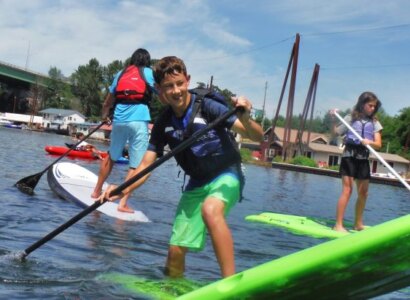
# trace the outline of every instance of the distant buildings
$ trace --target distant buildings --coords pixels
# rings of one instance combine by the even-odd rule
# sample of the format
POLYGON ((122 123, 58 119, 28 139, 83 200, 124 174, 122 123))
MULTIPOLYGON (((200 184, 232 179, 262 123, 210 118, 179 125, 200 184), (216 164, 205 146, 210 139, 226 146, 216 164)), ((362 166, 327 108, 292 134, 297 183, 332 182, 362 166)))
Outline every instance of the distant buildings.
POLYGON ((69 125, 76 124, 81 124, 85 122, 86 117, 80 113, 74 110, 60 109, 52 108, 48 108, 43 110, 39 111, 39 113, 43 118, 43 122, 42 127, 47 131, 54 131, 58 133, 63 133, 70 134, 70 129, 69 125))
MULTIPOLYGON (((303 155, 312 159, 316 162, 319 167, 325 167, 339 165, 341 161, 341 157, 343 150, 340 144, 337 146, 329 144, 331 139, 329 135, 312 132, 303 132, 300 143, 296 143, 298 130, 290 129, 289 150, 290 158, 296 155, 303 155)), ((276 127, 272 142, 266 150, 265 156, 271 161, 277 156, 281 157, 283 155, 284 147, 283 139, 285 131, 285 129, 281 127, 276 127)), ((380 156, 392 167, 400 174, 405 174, 410 172, 410 161, 396 154, 385 153, 379 152, 380 156)), ((372 154, 370 154, 370 167, 372 173, 389 173, 388 169, 372 154)), ((260 143, 254 143, 246 140, 242 140, 241 145, 243 148, 247 148, 253 151, 261 151, 260 143)), ((271 127, 265 131, 265 143, 271 131, 271 127)))

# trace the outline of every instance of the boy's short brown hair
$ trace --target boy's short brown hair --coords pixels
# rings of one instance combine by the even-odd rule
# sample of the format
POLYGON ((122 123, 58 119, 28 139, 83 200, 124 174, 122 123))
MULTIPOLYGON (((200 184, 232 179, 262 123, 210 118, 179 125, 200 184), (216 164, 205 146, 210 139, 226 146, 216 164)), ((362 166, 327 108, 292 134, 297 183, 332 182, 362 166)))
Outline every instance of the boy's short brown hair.
POLYGON ((165 76, 165 75, 170 74, 181 73, 187 76, 187 72, 186 67, 183 61, 179 58, 175 56, 166 56, 168 57, 164 57, 155 64, 154 69, 154 78, 156 83, 159 84, 161 83, 165 76))

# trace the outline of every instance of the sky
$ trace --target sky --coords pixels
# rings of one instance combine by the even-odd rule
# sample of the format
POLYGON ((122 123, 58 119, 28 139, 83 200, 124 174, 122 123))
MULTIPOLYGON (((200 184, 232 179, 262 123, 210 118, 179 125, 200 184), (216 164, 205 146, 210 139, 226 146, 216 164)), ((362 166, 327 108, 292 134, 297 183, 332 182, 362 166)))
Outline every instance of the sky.
MULTIPOLYGON (((335 0, 331 1, 311 0, 255 0, 251 1, 223 0, 157 0, 153 1, 137 0, 70 0, 0 0, 0 61, 15 65, 39 73, 47 74, 51 67, 57 67, 66 76, 70 76, 81 65, 85 65, 94 57, 104 66, 115 60, 125 60, 138 48, 146 48, 156 60, 172 54, 183 59, 191 76, 191 87, 195 87, 197 82, 209 83, 212 75, 214 85, 249 98, 257 109, 265 108, 267 117, 272 118, 276 112, 296 34, 300 34, 298 69, 293 114, 300 114, 304 107, 315 64, 319 64, 320 70, 313 115, 322 117, 331 109, 337 108, 343 110, 353 107, 362 91, 372 91, 378 96, 386 113, 392 116, 399 114, 400 109, 410 106, 410 0, 335 0)), ((288 82, 279 114, 285 115, 288 101, 288 82)))

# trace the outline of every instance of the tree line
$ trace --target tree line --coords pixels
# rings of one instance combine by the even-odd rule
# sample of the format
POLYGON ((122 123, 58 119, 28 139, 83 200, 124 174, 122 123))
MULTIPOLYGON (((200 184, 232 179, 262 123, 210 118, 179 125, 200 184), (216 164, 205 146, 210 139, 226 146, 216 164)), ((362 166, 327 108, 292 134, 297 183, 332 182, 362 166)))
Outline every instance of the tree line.
MULTIPOLYGON (((106 95, 116 73, 122 70, 128 63, 128 59, 124 61, 116 60, 110 63, 106 66, 101 65, 96 58, 92 58, 87 64, 79 66, 75 71, 68 79, 69 84, 59 68, 51 67, 48 74, 50 78, 47 89, 41 90, 41 108, 53 108, 74 109, 79 111, 83 114, 91 121, 97 122, 100 120, 102 105, 106 95)), ((398 115, 394 116, 389 116, 381 107, 377 116, 383 127, 382 137, 383 141, 382 152, 394 153, 410 159, 410 106, 400 110, 398 115)), ((321 133, 330 133, 331 127, 331 116, 327 114, 323 117, 317 116, 312 120, 307 120, 305 130, 321 133)), ((163 107, 155 94, 150 108, 153 121, 160 114, 163 107)), ((255 117, 256 121, 263 125, 264 130, 271 128, 273 119, 264 118, 260 115, 255 117)), ((222 94, 228 99, 235 94, 228 89, 219 87, 215 85, 211 87, 222 94)), ((298 129, 300 125, 300 116, 292 116, 291 125, 291 129, 298 129)), ((284 127, 285 123, 285 118, 280 115, 275 125, 279 127, 284 127)), ((350 113, 350 109, 346 110, 339 113, 343 116, 350 113)), ((206 83, 198 82, 197 85, 201 87, 206 87, 206 83)), ((151 65, 155 64, 157 60, 153 59, 151 65)))

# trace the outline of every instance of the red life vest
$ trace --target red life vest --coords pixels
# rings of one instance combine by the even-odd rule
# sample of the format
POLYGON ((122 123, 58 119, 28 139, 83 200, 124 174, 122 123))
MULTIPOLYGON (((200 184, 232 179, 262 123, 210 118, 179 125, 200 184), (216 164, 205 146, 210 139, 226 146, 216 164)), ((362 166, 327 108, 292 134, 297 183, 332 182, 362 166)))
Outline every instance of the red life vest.
POLYGON ((131 104, 148 103, 151 99, 151 91, 148 85, 145 80, 144 75, 144 68, 139 68, 134 65, 131 65, 125 69, 119 77, 115 92, 116 103, 131 104))

